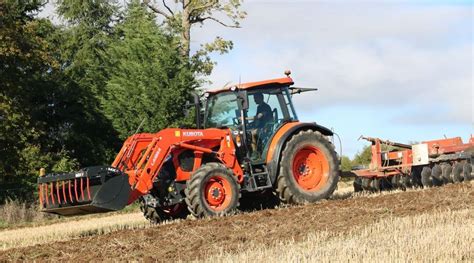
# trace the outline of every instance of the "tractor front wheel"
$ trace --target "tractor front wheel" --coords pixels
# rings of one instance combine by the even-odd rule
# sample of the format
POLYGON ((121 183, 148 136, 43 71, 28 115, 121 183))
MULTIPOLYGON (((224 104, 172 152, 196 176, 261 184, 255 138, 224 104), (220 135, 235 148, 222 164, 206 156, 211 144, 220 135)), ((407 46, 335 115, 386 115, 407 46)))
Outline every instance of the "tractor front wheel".
POLYGON ((338 165, 338 160, 332 144, 319 132, 309 130, 307 131, 302 131, 292 137, 288 142, 282 154, 279 173, 276 190, 282 202, 298 204, 309 202, 314 202, 328 197, 334 192, 339 178, 338 165))
POLYGON ((239 205, 240 193, 240 186, 238 183, 236 178, 231 170, 225 166, 219 163, 207 163, 195 171, 188 182, 185 191, 186 198, 185 199, 189 211, 196 217, 206 217, 226 215, 234 213, 239 205))

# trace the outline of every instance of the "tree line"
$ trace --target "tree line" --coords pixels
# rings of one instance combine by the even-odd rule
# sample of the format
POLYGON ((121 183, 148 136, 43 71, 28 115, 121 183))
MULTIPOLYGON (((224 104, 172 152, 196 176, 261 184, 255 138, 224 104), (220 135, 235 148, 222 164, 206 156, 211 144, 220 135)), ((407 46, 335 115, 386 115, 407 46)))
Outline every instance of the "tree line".
POLYGON ((132 0, 126 3, 103 0, 58 0, 54 2, 55 12, 62 23, 58 25, 45 18, 39 18, 38 14, 47 3, 43 0, 0 0, 0 203, 7 198, 32 199, 39 168, 45 168, 49 172, 71 171, 84 166, 111 163, 123 140, 134 132, 144 119, 141 132, 155 132, 165 127, 175 127, 187 122, 183 109, 192 92, 205 82, 215 64, 210 57, 211 52, 227 53, 233 46, 232 42, 218 37, 212 42, 203 44, 193 52, 190 45, 191 31, 192 26, 202 26, 205 21, 212 21, 230 27, 239 27, 239 23, 246 15, 240 8, 241 0, 218 1, 184 0, 160 2, 132 0))

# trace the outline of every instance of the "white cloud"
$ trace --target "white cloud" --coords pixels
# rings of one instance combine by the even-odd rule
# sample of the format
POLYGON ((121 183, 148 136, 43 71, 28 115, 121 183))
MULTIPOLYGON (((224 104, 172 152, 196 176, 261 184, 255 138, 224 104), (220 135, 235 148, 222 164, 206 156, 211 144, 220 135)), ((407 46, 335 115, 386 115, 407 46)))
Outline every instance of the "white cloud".
POLYGON ((218 64, 211 78, 219 87, 230 80, 237 81, 240 74, 244 80, 255 80, 278 76, 287 68, 292 69, 294 78, 299 86, 314 86, 321 89, 318 93, 297 98, 301 110, 314 112, 314 104, 324 108, 333 105, 346 105, 379 108, 382 113, 384 108, 400 109, 400 116, 393 119, 400 123, 425 122, 466 123, 473 122, 473 40, 472 11, 470 6, 451 6, 396 4, 346 4, 327 2, 300 2, 256 3, 250 1, 245 7, 249 15, 242 25, 242 29, 229 29, 210 24, 194 31, 194 44, 201 43, 216 35, 221 35, 234 41, 236 47, 232 54, 217 58, 218 64))

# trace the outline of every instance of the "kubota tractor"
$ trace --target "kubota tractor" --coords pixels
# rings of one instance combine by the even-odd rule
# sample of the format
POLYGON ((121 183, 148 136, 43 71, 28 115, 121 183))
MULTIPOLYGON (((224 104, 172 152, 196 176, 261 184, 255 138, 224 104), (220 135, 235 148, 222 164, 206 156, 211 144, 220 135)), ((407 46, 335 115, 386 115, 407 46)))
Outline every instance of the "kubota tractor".
POLYGON ((63 215, 75 215, 119 210, 139 199, 144 216, 153 222, 185 216, 189 210, 196 217, 230 214, 237 209, 242 195, 258 200, 261 193, 275 193, 283 203, 297 203, 314 202, 330 196, 336 188, 339 175, 339 161, 331 140, 334 132, 315 123, 299 122, 291 99, 293 94, 309 91, 315 89, 291 87, 294 83, 286 71, 286 77, 258 82, 240 84, 205 93, 203 98, 195 97, 196 121, 197 129, 168 128, 155 133, 141 133, 132 135, 127 139, 111 166, 86 167, 76 173, 50 174, 38 178, 39 198, 43 211, 63 215))

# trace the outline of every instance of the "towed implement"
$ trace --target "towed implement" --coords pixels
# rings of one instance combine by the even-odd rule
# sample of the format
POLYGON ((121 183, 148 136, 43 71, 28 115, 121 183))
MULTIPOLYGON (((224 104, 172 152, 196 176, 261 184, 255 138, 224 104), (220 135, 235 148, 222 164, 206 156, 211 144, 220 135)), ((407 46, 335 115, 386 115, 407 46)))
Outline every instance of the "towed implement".
POLYGON ((449 183, 457 183, 474 179, 473 164, 474 166, 474 137, 471 137, 468 143, 464 143, 460 137, 442 139, 427 141, 411 145, 383 140, 378 138, 364 137, 360 137, 372 143, 371 150, 371 162, 368 169, 360 169, 351 171, 355 174, 354 187, 354 191, 376 191, 392 189, 404 189, 412 187, 424 187, 439 186, 449 183), (383 151, 382 146, 391 147, 396 149, 383 151))
POLYGON ((139 199, 144 216, 152 222, 187 216, 188 211, 197 217, 202 217, 229 214, 244 206, 244 200, 254 202, 265 202, 275 192, 280 202, 297 203, 314 202, 330 196, 336 188, 339 175, 339 161, 331 140, 334 132, 315 123, 299 122, 291 99, 293 94, 314 90, 294 87, 290 74, 286 71, 286 77, 258 82, 246 83, 208 92, 202 98, 195 96, 194 103, 196 114, 196 129, 167 128, 156 133, 140 133, 130 136, 124 143, 111 166, 88 167, 74 173, 49 174, 38 179, 39 197, 43 211, 66 216, 119 210, 139 199))

